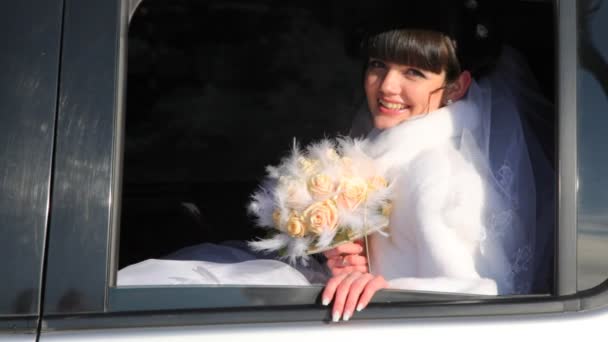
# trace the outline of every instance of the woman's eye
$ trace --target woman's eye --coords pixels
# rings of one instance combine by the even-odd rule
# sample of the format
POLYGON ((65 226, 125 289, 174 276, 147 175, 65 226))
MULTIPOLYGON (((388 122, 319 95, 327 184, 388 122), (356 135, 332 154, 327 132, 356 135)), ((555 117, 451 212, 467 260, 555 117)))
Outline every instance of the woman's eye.
POLYGON ((424 73, 421 71, 417 69, 416 69, 411 68, 406 71, 406 75, 413 76, 417 77, 426 78, 424 73))
POLYGON ((385 66, 386 65, 382 62, 378 60, 370 60, 368 63, 368 67, 371 68, 384 68, 385 66))

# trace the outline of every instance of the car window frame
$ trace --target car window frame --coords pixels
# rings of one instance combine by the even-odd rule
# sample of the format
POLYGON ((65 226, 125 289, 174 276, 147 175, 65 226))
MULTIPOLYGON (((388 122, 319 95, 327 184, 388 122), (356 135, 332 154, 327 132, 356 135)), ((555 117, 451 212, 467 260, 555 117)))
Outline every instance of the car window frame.
POLYGON ((578 197, 578 253, 577 257, 578 269, 578 291, 590 289, 607 279, 607 270, 605 260, 608 253, 606 234, 606 219, 602 217, 608 210, 608 202, 596 195, 606 187, 605 177, 601 176, 608 165, 607 160, 597 153, 608 143, 604 138, 603 131, 598 131, 606 121, 605 113, 608 109, 608 79, 607 56, 608 44, 599 37, 606 31, 606 20, 608 16, 608 7, 605 2, 597 4, 579 0, 579 61, 578 94, 581 98, 578 102, 578 161, 579 168, 578 183, 579 192, 578 197))
POLYGON ((49 230, 43 311, 44 318, 75 313, 97 313, 105 311, 108 285, 111 280, 113 253, 111 239, 112 228, 119 206, 115 199, 120 191, 120 174, 114 171, 120 167, 121 125, 123 102, 123 83, 126 30, 125 3, 121 0, 106 1, 86 0, 65 2, 59 95, 52 190, 51 218, 49 230))
MULTIPOLYGON (((116 255, 118 248, 122 150, 124 135, 124 78, 129 7, 126 0, 105 1, 103 6, 96 0, 84 0, 68 3, 62 74, 61 95, 66 96, 75 95, 72 103, 62 103, 58 122, 56 168, 53 196, 54 201, 68 201, 62 205, 54 205, 52 212, 54 218, 49 245, 49 252, 66 248, 70 251, 49 253, 45 318, 47 328, 64 328, 72 323, 53 318, 68 315, 92 314, 80 318, 92 324, 105 325, 104 315, 135 315, 123 322, 113 322, 114 326, 148 325, 156 317, 165 317, 162 325, 203 324, 253 322, 325 321, 329 319, 329 310, 319 304, 320 285, 298 288, 260 287, 256 293, 255 287, 233 286, 213 286, 115 287, 115 275, 117 270, 116 255), (88 44, 94 36, 104 44, 103 58, 111 59, 101 67, 85 69, 78 65, 79 53, 77 46, 88 44), (93 199, 90 193, 74 187, 60 187, 73 175, 78 179, 92 180, 94 175, 103 177, 102 193, 93 199), (205 305, 199 302, 194 306, 184 300, 192 290, 199 297, 236 296, 230 305, 205 305), (94 207, 97 221, 91 223, 90 216, 80 215, 70 216, 69 211, 81 213, 86 206, 99 198, 106 199, 94 207), (97 140, 106 143, 93 157, 83 151, 97 140), (66 262, 81 279, 62 279, 66 262), (284 290, 289 301, 277 303, 270 294, 284 290), (104 84, 90 85, 82 81, 89 79, 103 80, 104 84), (76 124, 83 120, 98 120, 96 126, 76 124), (93 242, 77 244, 86 236, 94 236, 93 242), (83 111, 76 108, 91 108, 95 103, 101 106, 94 111, 83 111), (69 259, 75 255, 82 256, 90 262, 69 259), (85 95, 89 91, 96 91, 97 99, 85 95), (78 165, 89 163, 90 167, 81 169, 78 165), (90 248, 96 250, 93 255, 87 253, 90 248), (75 137, 84 140, 78 145, 75 137), (77 237, 68 237, 76 232, 77 237)), ((357 315, 357 319, 428 317, 447 317, 561 312, 578 311, 584 308, 605 305, 591 298, 604 298, 607 284, 594 289, 597 293, 585 292, 586 299, 576 294, 576 135, 576 114, 576 71, 569 70, 576 65, 576 3, 556 0, 555 6, 556 28, 559 50, 557 83, 559 128, 559 222, 557 230, 556 291, 553 296, 541 295, 500 297, 427 295, 422 293, 384 290, 375 297, 370 307, 357 315), (562 148, 566 143, 573 144, 574 148, 562 148)), ((79 184, 86 188, 90 183, 79 184)))

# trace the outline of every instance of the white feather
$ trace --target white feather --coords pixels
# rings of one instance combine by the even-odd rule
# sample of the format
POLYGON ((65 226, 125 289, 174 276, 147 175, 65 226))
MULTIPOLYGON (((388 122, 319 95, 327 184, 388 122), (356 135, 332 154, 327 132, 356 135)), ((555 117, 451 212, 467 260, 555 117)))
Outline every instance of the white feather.
POLYGON ((261 227, 273 227, 274 225, 272 218, 272 216, 274 209, 274 202, 272 198, 266 189, 261 188, 252 195, 252 200, 248 207, 248 211, 256 217, 256 224, 261 227))
POLYGON ((332 242, 335 236, 336 232, 336 230, 324 230, 319 236, 316 245, 319 248, 325 248, 329 246, 332 242))
POLYGON ((288 235, 284 234, 278 234, 273 237, 266 239, 262 239, 248 242, 248 245, 255 251, 270 252, 277 251, 287 246, 291 239, 288 235))
POLYGON ((291 264, 295 264, 299 258, 301 262, 305 265, 307 265, 308 258, 307 251, 312 241, 311 237, 306 237, 300 238, 291 239, 287 251, 287 255, 288 259, 291 264))

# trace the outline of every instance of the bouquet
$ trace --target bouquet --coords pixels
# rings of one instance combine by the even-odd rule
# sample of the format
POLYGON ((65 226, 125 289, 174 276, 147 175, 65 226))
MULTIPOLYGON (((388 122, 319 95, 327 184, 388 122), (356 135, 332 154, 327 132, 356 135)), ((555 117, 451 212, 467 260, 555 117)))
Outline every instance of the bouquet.
POLYGON ((248 211, 255 216, 257 225, 269 230, 267 238, 249 242, 250 246, 256 251, 275 252, 293 263, 300 257, 305 263, 308 255, 331 249, 341 244, 365 237, 388 226, 392 199, 391 181, 377 163, 364 152, 364 141, 346 139, 325 140, 311 145, 301 151, 295 143, 290 155, 282 159, 278 166, 267 166, 267 178, 253 195, 248 211))

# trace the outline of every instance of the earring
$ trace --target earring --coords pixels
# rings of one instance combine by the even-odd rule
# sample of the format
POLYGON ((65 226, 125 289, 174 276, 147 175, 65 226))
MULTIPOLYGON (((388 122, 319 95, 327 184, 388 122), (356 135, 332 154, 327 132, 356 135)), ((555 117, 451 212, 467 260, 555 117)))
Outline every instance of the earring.
POLYGON ((453 100, 452 99, 448 99, 446 102, 447 105, 451 105, 453 102, 453 100))

